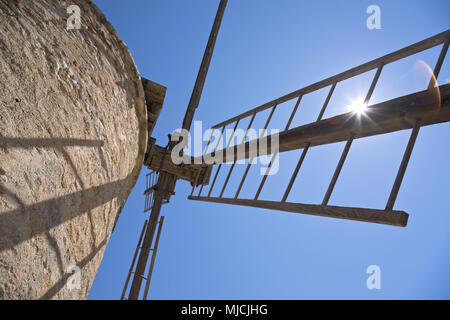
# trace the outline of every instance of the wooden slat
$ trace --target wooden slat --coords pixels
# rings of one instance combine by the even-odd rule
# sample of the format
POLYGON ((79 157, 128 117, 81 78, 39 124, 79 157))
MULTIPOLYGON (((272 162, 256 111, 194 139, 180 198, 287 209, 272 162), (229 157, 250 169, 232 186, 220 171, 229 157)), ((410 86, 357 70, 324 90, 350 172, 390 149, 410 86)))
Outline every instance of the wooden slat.
POLYGON ((302 96, 299 96, 289 119, 287 123, 285 131, 286 130, 288 130, 293 120, 298 109, 300 103, 302 99, 302 96))
POLYGON ((143 296, 143 300, 147 300, 148 293, 151 281, 156 257, 157 253, 162 229, 164 221, 164 216, 161 216, 159 223, 156 237, 154 247, 152 251, 151 261, 146 279, 147 280, 143 296))
MULTIPOLYGON (((219 164, 218 168, 217 168, 215 176, 212 184, 211 185, 210 189, 208 193, 208 196, 210 196, 214 186, 217 178, 222 166, 222 164, 219 164)), ((233 130, 233 132, 230 137, 228 142, 227 143, 226 147, 228 148, 231 142, 234 135, 239 124, 240 120, 237 120, 235 126, 233 130)), ((226 157, 226 154, 223 154, 224 158, 226 157)))
MULTIPOLYGON (((221 192, 219 197, 222 197, 224 193, 229 180, 235 166, 236 162, 234 162, 231 166, 221 192)), ((251 119, 249 123, 248 127, 244 135, 243 139, 241 143, 244 143, 248 134, 249 130, 250 130, 256 116, 256 114, 254 114, 251 119)))
POLYGON ((450 39, 447 39, 447 40, 444 44, 434 69, 433 74, 431 77, 428 88, 429 90, 435 87, 437 80, 438 77, 443 63, 449 47, 450 39))
POLYGON ((353 139, 349 139, 351 140, 348 140, 344 148, 343 152, 336 168, 333 176, 325 195, 322 203, 322 207, 327 205, 333 191, 338 178, 342 169, 344 163, 348 154, 348 153, 353 141, 353 139))
POLYGON ((334 82, 330 89, 330 90, 323 106, 318 116, 317 122, 318 120, 319 122, 322 118, 325 112, 334 91, 336 87, 337 83, 335 82, 334 82))
POLYGON ((276 154, 273 154, 270 162, 263 177, 258 189, 254 198, 254 200, 257 200, 259 197, 262 190, 264 186, 268 176, 271 170, 273 164, 276 160, 278 156, 278 153, 274 153, 276 154))
MULTIPOLYGON (((221 133, 222 134, 220 134, 215 147, 214 146, 213 152, 216 151, 225 130, 225 126, 223 126, 221 133)), ((205 185, 206 184, 202 184, 198 194, 198 196, 200 196, 202 192, 205 185)), ((205 152, 207 152, 207 148, 206 147, 205 152)), ((213 130, 215 130, 214 128, 213 130)))
POLYGON ((211 30, 210 34, 204 54, 196 80, 183 122, 182 128, 189 131, 190 129, 194 114, 199 104, 209 68, 216 42, 218 33, 221 25, 222 20, 227 4, 228 0, 221 0, 216 14, 213 26, 211 30))
POLYGON ((147 226, 148 220, 146 220, 142 229, 138 243, 134 254, 130 268, 126 279, 123 291, 122 290, 121 300, 125 299, 126 290, 127 290, 129 282, 131 275, 133 272, 133 270, 136 260, 142 241, 145 231, 147 226))
POLYGON ((325 206, 308 204, 270 201, 259 200, 239 199, 223 198, 201 197, 188 197, 188 199, 193 200, 218 203, 236 205, 275 210, 319 216, 334 218, 351 220, 405 227, 409 216, 406 212, 402 211, 383 210, 351 207, 325 206))
POLYGON ((392 210, 394 206, 405 172, 416 141, 420 128, 420 121, 417 121, 411 133, 411 135, 403 157, 393 186, 386 206, 386 210, 392 210))
MULTIPOLYGON (((241 190, 248 173, 254 159, 255 158, 251 158, 249 161, 249 162, 240 183, 236 193, 235 196, 235 198, 237 198, 241 190)), ((261 139, 264 135, 267 128, 271 120, 275 110, 277 106, 275 104, 272 109, 267 119, 263 130, 260 135, 259 139, 261 139)))
POLYGON ((283 202, 285 202, 287 199, 298 174, 299 171, 303 163, 307 153, 309 149, 309 145, 307 145, 303 150, 299 160, 295 168, 288 185, 283 196, 282 201, 283 202))

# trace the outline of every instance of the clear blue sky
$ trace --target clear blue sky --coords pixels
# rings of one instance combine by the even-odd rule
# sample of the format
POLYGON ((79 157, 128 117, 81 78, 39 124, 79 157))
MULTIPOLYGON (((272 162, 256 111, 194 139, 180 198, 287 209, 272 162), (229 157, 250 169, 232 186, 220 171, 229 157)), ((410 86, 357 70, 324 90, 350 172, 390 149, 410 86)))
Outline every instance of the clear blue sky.
MULTIPOLYGON (((447 123, 421 128, 395 207, 410 214, 408 226, 404 228, 265 210, 189 201, 190 185, 179 180, 170 204, 163 207, 162 214, 166 217, 150 290, 150 299, 411 299, 450 298, 450 152, 449 143, 450 125, 447 123), (366 269, 370 264, 381 267, 381 290, 368 290, 366 269)), ((229 0, 201 103, 195 117, 207 127, 275 98, 446 30, 450 27, 448 0, 412 1, 349 0, 345 1, 229 0), (373 3, 381 7, 381 30, 368 30, 366 8, 373 3)), ((95 0, 129 48, 142 75, 168 87, 164 107, 153 134, 160 146, 167 144, 167 134, 180 127, 191 93, 219 0, 167 1, 131 0, 95 0)), ((355 141, 330 201, 334 205, 384 208, 410 133, 402 131, 355 141)), ((143 211, 146 168, 141 176, 122 213, 105 253, 104 258, 89 295, 89 299, 119 299, 145 217, 143 211)), ((288 200, 295 202, 320 203, 345 143, 339 143, 311 149, 288 200)), ((419 59, 434 67, 441 46, 385 67, 371 102, 379 102, 425 88, 429 78, 419 59)), ((366 93, 373 72, 338 85, 325 117, 340 113, 350 100, 366 93)), ((301 151, 283 154, 280 160, 281 169, 277 175, 269 177, 260 199, 279 200, 301 151)), ((292 126, 312 121, 317 115, 327 93, 326 89, 304 98, 292 126)), ((254 169, 242 193, 243 197, 254 195, 261 178, 254 169)), ((286 106, 274 119, 270 128, 281 128, 292 107, 286 106)), ((438 82, 448 84, 450 77, 448 54, 438 82)), ((238 166, 229 184, 234 185, 245 167, 238 166)), ((255 127, 261 127, 264 119, 258 118, 255 127)))

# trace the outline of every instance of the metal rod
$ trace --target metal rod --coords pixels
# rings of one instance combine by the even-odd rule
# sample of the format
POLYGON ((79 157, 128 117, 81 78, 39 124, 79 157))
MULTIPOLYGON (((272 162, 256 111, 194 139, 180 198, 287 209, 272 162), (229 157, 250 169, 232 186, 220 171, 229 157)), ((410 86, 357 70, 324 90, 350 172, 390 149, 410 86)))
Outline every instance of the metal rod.
MULTIPOLYGON (((245 172, 242 178, 239 186, 235 195, 235 199, 237 199, 241 190, 245 180, 253 161, 255 157, 253 157, 250 159, 245 172)), ((267 120, 266 121, 265 126, 261 134, 260 135, 260 140, 264 135, 266 130, 271 120, 275 110, 277 106, 275 104, 272 109, 267 120)))
POLYGON ((415 125, 413 129, 407 146, 399 168, 397 175, 390 194, 386 207, 386 210, 392 210, 394 206, 401 184, 411 155, 413 149, 420 129, 420 121, 416 121, 415 125))
POLYGON ((160 238, 161 232, 163 225, 164 220, 164 216, 161 216, 158 227, 158 229, 155 241, 154 247, 152 251, 152 254, 151 261, 147 276, 147 280, 144 292, 143 299, 143 300, 147 300, 148 291, 150 286, 153 270, 154 266, 160 238))
POLYGON ((147 226, 148 220, 146 220, 142 229, 138 243, 133 257, 132 261, 126 280, 122 293, 121 298, 122 301, 125 297, 126 292, 129 282, 136 260, 139 249, 141 246, 142 239, 147 226))
MULTIPOLYGON (((229 180, 235 166, 236 162, 233 162, 233 163, 230 169, 223 187, 219 197, 222 197, 223 195, 229 180)), ((252 117, 249 124, 242 141, 241 143, 244 143, 255 118, 256 114, 255 112, 252 117)))
POLYGON ((450 39, 447 39, 445 43, 444 44, 439 57, 435 66, 434 71, 431 77, 428 87, 429 90, 433 89, 436 83, 437 83, 437 79, 439 75, 442 66, 447 52, 449 47, 450 39))
POLYGON ((328 203, 330 197, 334 188, 346 158, 353 140, 354 139, 351 139, 347 141, 339 162, 337 166, 332 179, 329 186, 322 203, 322 206, 326 206, 328 203))
POLYGON ((253 207, 273 210, 277 210, 296 213, 326 217, 377 223, 403 227, 406 226, 409 215, 403 211, 390 211, 374 209, 350 207, 326 206, 308 204, 272 201, 245 199, 219 198, 203 197, 187 197, 192 200, 226 204, 253 207))

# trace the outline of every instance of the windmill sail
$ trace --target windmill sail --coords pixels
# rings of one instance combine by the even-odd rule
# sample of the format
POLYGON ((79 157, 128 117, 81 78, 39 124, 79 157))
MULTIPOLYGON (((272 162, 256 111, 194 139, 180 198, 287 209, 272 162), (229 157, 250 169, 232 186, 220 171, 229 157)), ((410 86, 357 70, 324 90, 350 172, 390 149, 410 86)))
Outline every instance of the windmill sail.
POLYGON ((436 86, 436 81, 449 47, 450 29, 442 33, 329 78, 306 87, 250 110, 214 126, 212 130, 224 130, 225 126, 235 124, 234 133, 240 120, 249 118, 252 124, 255 115, 265 110, 271 110, 266 122, 265 130, 276 108, 286 101, 297 100, 284 130, 277 135, 278 148, 273 148, 271 142, 276 137, 268 136, 268 149, 252 151, 251 145, 258 145, 262 138, 240 144, 217 151, 216 150, 195 159, 195 163, 204 162, 208 159, 215 158, 216 168, 214 177, 206 195, 202 195, 205 186, 198 187, 198 193, 194 196, 194 186, 188 199, 193 200, 238 205, 330 217, 401 226, 406 226, 408 218, 407 212, 393 210, 393 209, 419 130, 423 126, 450 121, 450 84, 436 86), (411 128, 411 135, 387 203, 384 210, 365 208, 330 206, 328 203, 352 144, 355 139, 397 131, 411 128), (425 90, 370 106, 370 100, 384 66, 417 53, 442 44, 443 45, 428 86, 425 90), (309 149, 316 146, 343 141, 347 141, 322 202, 316 205, 290 202, 286 201, 309 149), (368 106, 366 117, 360 117, 351 112, 327 119, 322 118, 337 85, 344 80, 352 78, 372 70, 376 70, 364 102, 368 106), (224 198, 223 195, 236 161, 268 154, 273 156, 268 168, 252 199, 239 198, 242 187, 246 180, 252 160, 247 166, 233 198, 224 198), (301 149, 298 162, 293 172, 290 180, 280 201, 271 201, 261 200, 260 196, 274 160, 279 152, 301 149), (328 87, 330 88, 328 95, 320 111, 316 122, 289 129, 293 118, 299 109, 303 95, 328 87), (217 177, 224 162, 233 162, 223 185, 219 186, 220 194, 216 197, 211 196, 212 191, 216 186, 217 177), (231 153, 233 158, 228 158, 231 153))

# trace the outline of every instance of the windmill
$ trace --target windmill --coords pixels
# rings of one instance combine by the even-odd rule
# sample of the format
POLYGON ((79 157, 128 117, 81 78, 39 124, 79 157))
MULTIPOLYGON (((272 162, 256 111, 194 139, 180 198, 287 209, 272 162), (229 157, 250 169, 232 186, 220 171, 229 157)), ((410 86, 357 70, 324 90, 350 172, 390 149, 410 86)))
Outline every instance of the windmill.
MULTIPOLYGON (((434 124, 450 121, 450 84, 438 86, 436 81, 448 50, 450 39, 450 29, 439 34, 288 94, 215 125, 202 156, 191 157, 193 164, 174 164, 171 155, 174 144, 170 142, 166 147, 158 146, 153 138, 149 139, 144 165, 152 171, 147 175, 144 212, 150 212, 149 218, 144 224, 124 287, 121 299, 136 300, 140 298, 142 286, 145 280, 145 287, 142 298, 147 299, 152 273, 164 220, 160 215, 162 206, 168 203, 174 191, 177 180, 189 181, 192 186, 190 200, 252 207, 298 213, 406 227, 409 214, 393 208, 410 158, 421 127, 434 124), (412 130, 384 210, 379 209, 335 206, 328 204, 354 139, 394 132, 401 130, 412 130), (379 103, 370 105, 371 98, 383 69, 386 65, 439 45, 443 45, 428 86, 425 90, 379 103), (346 143, 321 204, 306 204, 287 201, 309 149, 338 142, 346 143), (294 100, 294 107, 282 132, 246 141, 246 134, 241 144, 230 146, 231 138, 226 142, 226 147, 218 150, 218 143, 209 151, 213 132, 218 131, 220 141, 227 125, 234 126, 233 134, 242 120, 249 119, 248 132, 256 115, 268 109, 269 114, 265 122, 264 131, 268 128, 275 110, 282 104, 294 100), (351 111, 328 119, 322 119, 336 87, 341 82, 369 71, 376 71, 364 100, 365 117, 351 111), (298 162, 279 202, 262 200, 260 196, 275 160, 280 153, 299 149, 298 162), (292 121, 301 108, 302 96, 329 87, 328 94, 315 122, 291 128, 292 121), (253 198, 239 198, 254 158, 271 154, 271 160, 253 198), (223 197, 225 191, 236 163, 244 159, 250 159, 238 186, 234 187, 234 197, 228 198, 223 197), (234 155, 223 185, 216 186, 218 174, 230 160, 229 154, 234 155), (251 149, 255 145, 259 145, 262 139, 267 139, 267 148, 251 149), (212 190, 220 190, 219 196, 212 196, 212 190), (206 160, 212 158, 216 159, 213 165, 206 160)), ((199 103, 217 37, 228 0, 221 0, 181 129, 190 130, 195 111, 199 103)), ((148 111, 149 119, 157 120, 157 114, 148 111)))

